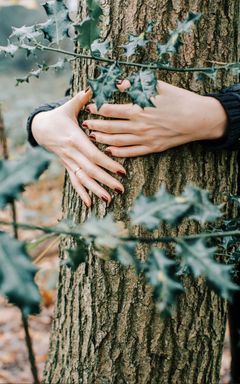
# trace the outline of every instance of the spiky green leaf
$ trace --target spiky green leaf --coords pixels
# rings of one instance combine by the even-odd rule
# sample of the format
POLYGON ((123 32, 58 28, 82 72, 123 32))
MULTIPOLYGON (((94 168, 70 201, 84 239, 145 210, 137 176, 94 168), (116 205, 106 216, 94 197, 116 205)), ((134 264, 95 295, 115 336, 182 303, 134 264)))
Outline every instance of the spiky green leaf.
POLYGON ((25 316, 32 314, 38 314, 40 311, 40 305, 41 299, 39 291, 34 279, 37 269, 31 262, 26 250, 25 244, 11 237, 7 234, 3 232, 0 232, 0 294, 6 297, 10 303, 16 305, 21 309, 25 316))
POLYGON ((45 23, 37 24, 37 28, 43 32, 45 38, 52 42, 56 42, 57 44, 66 37, 70 37, 69 34, 69 30, 72 23, 69 14, 69 10, 65 4, 64 0, 52 0, 42 4, 49 18, 45 23))
POLYGON ((101 7, 100 2, 97 0, 87 0, 87 7, 89 16, 94 19, 98 21, 99 21, 100 17, 103 15, 103 11, 101 7))
POLYGON ((31 41, 32 41, 39 37, 41 34, 37 29, 37 28, 35 25, 31 26, 25 26, 25 25, 19 28, 12 27, 12 33, 10 36, 10 38, 16 38, 21 42, 19 43, 24 43, 26 40, 31 41))
POLYGON ((126 266, 134 266, 137 271, 141 270, 140 266, 140 262, 137 257, 136 253, 136 249, 137 243, 135 242, 124 242, 117 246, 112 255, 112 259, 119 262, 121 265, 126 266))
POLYGON ((182 42, 181 35, 184 33, 188 33, 191 29, 194 24, 198 21, 202 14, 198 13, 190 12, 189 13, 186 19, 182 21, 178 21, 178 24, 176 30, 172 31, 171 30, 170 36, 168 40, 165 44, 158 43, 157 46, 158 52, 161 60, 166 54, 173 54, 178 53, 180 47, 183 43, 182 42))
POLYGON ((183 292, 183 288, 181 284, 176 277, 176 263, 168 258, 167 258, 164 250, 153 248, 150 253, 144 267, 144 274, 146 277, 148 283, 153 287, 154 292, 154 298, 157 303, 158 308, 163 315, 169 315, 178 295, 183 292))
POLYGON ((37 148, 29 151, 17 160, 0 160, 0 208, 4 208, 6 204, 10 202, 19 197, 20 193, 24 190, 25 186, 36 181, 40 176, 48 167, 52 158, 50 154, 41 148, 37 148))
POLYGON ((111 99, 114 93, 118 91, 116 84, 117 81, 121 75, 121 70, 117 64, 112 64, 114 65, 104 67, 100 67, 100 71, 101 71, 100 75, 97 79, 93 80, 88 80, 88 82, 92 90, 93 94, 93 98, 96 104, 98 109, 100 109, 102 105, 111 99))
POLYGON ((6 46, 0 46, 0 53, 4 53, 5 55, 9 54, 12 57, 14 57, 15 53, 18 51, 19 47, 17 45, 11 44, 8 40, 8 45, 6 46))
POLYGON ((131 87, 127 90, 127 94, 129 95, 132 100, 133 104, 137 104, 143 108, 148 107, 155 107, 151 99, 153 97, 157 95, 157 79, 155 73, 149 70, 141 70, 140 72, 132 75, 127 79, 131 82, 131 87))
POLYGON ((98 25, 98 21, 90 17, 89 17, 79 24, 75 25, 75 28, 78 33, 78 37, 77 38, 81 48, 85 48, 91 50, 91 47, 95 40, 98 40, 100 35, 100 31, 98 25))
POLYGON ((88 246, 86 242, 82 239, 78 239, 76 242, 76 247, 69 249, 67 249, 67 250, 69 257, 64 262, 65 265, 75 271, 77 270, 80 265, 86 262, 86 259, 88 255, 88 246))
POLYGON ((137 36, 132 34, 130 34, 128 38, 129 42, 121 46, 124 48, 126 57, 129 58, 136 53, 138 48, 145 48, 149 41, 145 36, 146 36, 145 32, 144 32, 137 36))
POLYGON ((95 40, 91 45, 91 51, 93 56, 98 57, 105 57, 105 56, 109 50, 110 46, 110 43, 108 41, 100 42, 97 40, 95 40))
POLYGON ((143 226, 150 230, 157 228, 162 221, 167 221, 168 223, 175 224, 181 221, 188 211, 190 207, 190 203, 184 198, 180 197, 176 197, 170 194, 166 190, 166 186, 162 184, 158 192, 153 196, 148 197, 141 195, 137 198, 130 214, 132 221, 134 225, 145 225, 143 226))
POLYGON ((203 239, 198 239, 189 241, 179 240, 176 246, 176 252, 177 256, 181 259, 181 264, 189 269, 193 276, 197 278, 197 277, 201 276, 205 277, 207 283, 211 287, 217 292, 225 299, 230 299, 233 293, 240 288, 232 282, 232 266, 218 263, 218 262, 214 260, 214 255, 216 251, 216 248, 211 248, 207 247, 203 239))
POLYGON ((216 80, 217 72, 217 70, 213 68, 209 68, 209 69, 203 71, 197 72, 196 71, 195 78, 198 81, 203 81, 207 78, 208 78, 214 81, 216 80))

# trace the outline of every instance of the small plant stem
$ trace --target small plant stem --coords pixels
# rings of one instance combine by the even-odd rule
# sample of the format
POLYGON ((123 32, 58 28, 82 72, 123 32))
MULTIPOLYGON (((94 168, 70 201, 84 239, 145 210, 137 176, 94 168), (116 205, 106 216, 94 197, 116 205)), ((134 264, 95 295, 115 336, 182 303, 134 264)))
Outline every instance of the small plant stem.
POLYGON ((59 239, 59 237, 56 237, 44 250, 34 261, 34 264, 38 264, 46 255, 51 248, 58 243, 59 239))
POLYGON ((38 372, 36 364, 35 357, 32 344, 32 340, 30 335, 29 330, 28 320, 26 316, 25 316, 22 311, 22 321, 25 333, 25 340, 28 350, 29 361, 31 366, 31 370, 34 380, 34 384, 40 384, 40 381, 38 377, 38 372))
MULTIPOLYGON (((180 240, 189 240, 213 238, 222 238, 230 236, 240 237, 240 230, 233 230, 233 231, 200 233, 198 234, 194 234, 176 237, 171 236, 157 237, 155 238, 137 237, 132 236, 128 237, 121 237, 120 240, 125 241, 136 241, 148 244, 151 244, 161 242, 163 243, 176 242, 180 240)), ((62 230, 59 228, 44 227, 23 223, 16 223, 17 227, 27 230, 31 229, 32 230, 39 230, 49 234, 49 233, 57 235, 63 235, 67 236, 78 237, 82 236, 80 232, 77 232, 73 230, 62 230)), ((12 222, 0 221, 0 225, 12 225, 12 222)))
MULTIPOLYGON (((1 104, 0 105, 0 140, 2 148, 2 155, 5 160, 8 160, 9 158, 9 152, 7 142, 6 132, 3 118, 1 104)), ((17 219, 17 212, 15 200, 10 203, 12 213, 13 227, 14 237, 18 239, 18 230, 16 225, 17 219)))
POLYGON ((179 68, 163 65, 165 64, 144 64, 132 62, 125 61, 121 61, 114 59, 110 59, 83 54, 78 54, 73 52, 51 47, 45 46, 41 44, 37 44, 36 49, 44 51, 50 51, 59 53, 77 58, 97 61, 101 62, 105 62, 111 64, 117 63, 124 66, 141 68, 150 69, 161 70, 165 70, 169 72, 209 72, 209 70, 226 70, 232 68, 230 67, 239 63, 229 63, 224 65, 220 65, 209 67, 191 67, 179 68))

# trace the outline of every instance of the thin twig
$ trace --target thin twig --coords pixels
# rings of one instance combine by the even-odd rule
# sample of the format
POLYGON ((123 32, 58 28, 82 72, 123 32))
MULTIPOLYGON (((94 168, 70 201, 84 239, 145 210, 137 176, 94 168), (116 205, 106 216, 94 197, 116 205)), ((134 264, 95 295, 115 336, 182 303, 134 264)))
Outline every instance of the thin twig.
MULTIPOLYGON (((240 230, 236 230, 232 231, 228 231, 214 232, 194 234, 176 237, 172 236, 166 236, 153 238, 139 237, 132 236, 126 237, 120 237, 119 239, 123 241, 136 241, 148 244, 151 244, 160 242, 164 243, 175 242, 181 240, 190 240, 199 239, 206 238, 204 239, 211 238, 222 238, 230 236, 240 237, 240 230)), ((43 227, 35 225, 23 223, 17 223, 17 226, 25 230, 39 230, 45 233, 50 233, 58 235, 65 235, 67 236, 78 237, 82 234, 73 230, 62 230, 61 228, 43 227)), ((12 225, 12 222, 0 221, 0 225, 12 225)))
POLYGON ((34 264, 38 264, 46 255, 49 250, 55 245, 56 245, 59 240, 59 237, 56 237, 44 250, 34 261, 34 264))
POLYGON ((220 65, 209 67, 189 67, 181 68, 173 67, 158 63, 154 64, 148 63, 150 64, 144 64, 132 62, 125 61, 121 61, 114 59, 110 59, 88 55, 75 53, 70 51, 63 50, 58 48, 49 47, 38 43, 35 47, 36 49, 44 51, 50 51, 59 53, 77 58, 109 63, 110 64, 118 63, 120 65, 131 67, 135 67, 149 69, 161 70, 165 70, 169 72, 209 72, 209 70, 229 70, 233 66, 240 63, 229 63, 224 65, 220 65))
POLYGON ((25 341, 28 349, 29 361, 31 366, 31 370, 34 380, 34 384, 40 384, 40 381, 38 377, 38 372, 36 364, 35 357, 32 344, 32 340, 29 331, 29 326, 27 317, 22 313, 22 321, 25 333, 25 341))

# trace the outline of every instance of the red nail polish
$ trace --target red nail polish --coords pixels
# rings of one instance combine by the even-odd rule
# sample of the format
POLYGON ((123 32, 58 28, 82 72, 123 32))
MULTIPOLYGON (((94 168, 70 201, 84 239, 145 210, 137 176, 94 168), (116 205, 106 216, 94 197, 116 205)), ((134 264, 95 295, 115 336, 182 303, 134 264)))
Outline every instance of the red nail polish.
POLYGON ((82 126, 84 128, 88 128, 88 124, 87 123, 83 123, 82 126))
POLYGON ((105 153, 109 154, 109 155, 113 156, 111 150, 107 148, 106 150, 105 148, 105 153))
POLYGON ((102 199, 105 203, 109 203, 109 201, 107 197, 106 196, 102 196, 102 199))
POLYGON ((91 140, 96 141, 96 136, 94 134, 90 134, 89 137, 91 140))
POLYGON ((115 192, 119 194, 123 194, 124 192, 121 190, 117 188, 115 188, 115 192))
POLYGON ((121 176, 126 176, 126 172, 120 170, 116 172, 118 173, 117 174, 121 176))

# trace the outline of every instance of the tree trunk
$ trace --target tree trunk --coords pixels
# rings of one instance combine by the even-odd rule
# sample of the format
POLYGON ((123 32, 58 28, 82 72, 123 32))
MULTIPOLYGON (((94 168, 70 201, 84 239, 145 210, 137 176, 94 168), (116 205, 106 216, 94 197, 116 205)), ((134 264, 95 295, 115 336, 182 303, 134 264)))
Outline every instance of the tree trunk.
MULTIPOLYGON (((176 309, 171 319, 162 320, 156 311, 151 298, 151 290, 136 278, 132 270, 121 267, 116 263, 99 260, 90 253, 88 262, 74 274, 62 266, 60 270, 57 304, 52 329, 50 350, 45 372, 44 383, 123 384, 145 384, 149 383, 170 384, 218 384, 226 320, 226 304, 216 295, 208 290, 202 280, 194 283, 186 279, 185 283, 186 293, 181 295, 176 309)), ((128 33, 140 33, 150 19, 157 22, 157 39, 164 41, 168 31, 175 28, 178 19, 186 16, 189 10, 202 12, 203 16, 192 34, 185 36, 186 42, 175 65, 208 65, 208 60, 231 62, 238 59, 238 38, 239 4, 238 0, 227 1, 217 0, 172 0, 135 0, 129 1, 107 0, 103 2, 105 15, 104 24, 104 34, 111 37, 114 45, 114 53, 118 52, 118 47, 126 41, 128 33)), ((179 193, 188 182, 209 190, 212 194, 214 201, 221 201, 221 195, 226 192, 237 193, 237 169, 236 154, 223 151, 211 152, 202 145, 194 143, 159 154, 123 161, 128 171, 128 179, 123 181, 127 192, 122 196, 117 196, 109 208, 95 198, 94 211, 100 218, 110 211, 114 212, 116 220, 127 221, 127 211, 140 192, 150 195, 157 191, 163 181, 172 193, 179 193)), ((159 73, 159 78, 201 93, 216 90, 233 83, 237 80, 233 75, 220 73, 214 83, 209 80, 197 82, 192 74, 173 74, 159 73)), ((89 214, 75 194, 67 178, 63 203, 64 216, 71 215, 77 223, 83 221, 89 214)), ((95 64, 77 62, 74 71, 74 92, 86 85, 86 79, 93 76, 95 64)), ((191 233, 197 229, 196 224, 183 225, 175 231, 179 234, 191 233)), ((85 0, 80 5, 80 16, 86 15, 85 0)), ((64 248, 69 245, 69 239, 62 243, 61 258, 64 258, 64 248)), ((139 256, 144 258, 146 254, 146 247, 141 247, 139 256)), ((136 228, 135 235, 144 234, 141 228, 136 228)), ((164 235, 164 228, 153 233, 164 235)))

